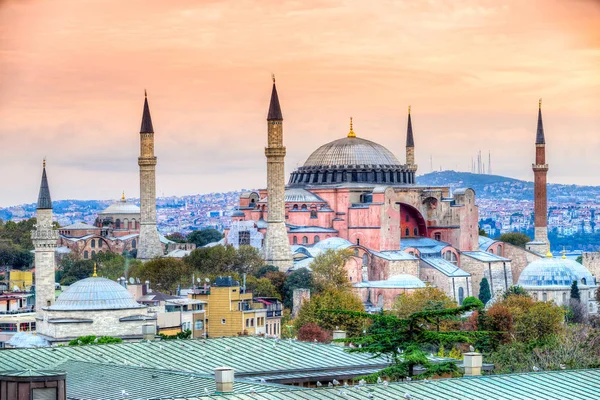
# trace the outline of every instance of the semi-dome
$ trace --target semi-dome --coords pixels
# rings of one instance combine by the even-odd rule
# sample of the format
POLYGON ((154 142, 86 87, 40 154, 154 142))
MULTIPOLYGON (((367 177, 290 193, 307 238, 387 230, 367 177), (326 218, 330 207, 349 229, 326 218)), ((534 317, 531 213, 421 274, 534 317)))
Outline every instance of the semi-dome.
POLYGON ((350 131, 346 137, 325 144, 316 149, 308 158, 303 165, 295 170, 290 176, 289 186, 335 185, 351 183, 384 184, 388 185, 401 184, 414 184, 415 167, 401 164, 394 154, 382 145, 356 136, 351 126, 350 131))
POLYGON ((592 276, 587 270, 581 271, 576 261, 564 258, 556 258, 546 257, 535 261, 531 263, 524 269, 519 278, 518 285, 527 288, 549 286, 558 286, 567 287, 571 286, 573 281, 577 281, 578 284, 593 285, 594 281, 592 276))
POLYGON ((116 282, 105 278, 97 277, 91 277, 76 282, 58 297, 54 305, 48 307, 48 310, 57 311, 103 310, 144 308, 144 306, 136 302, 133 297, 126 288, 116 282))

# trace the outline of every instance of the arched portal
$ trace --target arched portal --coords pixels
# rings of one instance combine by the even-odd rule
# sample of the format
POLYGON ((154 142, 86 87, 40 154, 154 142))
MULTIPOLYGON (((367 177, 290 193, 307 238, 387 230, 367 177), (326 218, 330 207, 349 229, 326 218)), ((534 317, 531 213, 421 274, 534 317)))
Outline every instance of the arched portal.
POLYGON ((427 237, 427 231, 426 222, 421 213, 414 207, 410 205, 403 203, 398 203, 400 206, 400 216, 401 214, 400 223, 402 237, 427 237))

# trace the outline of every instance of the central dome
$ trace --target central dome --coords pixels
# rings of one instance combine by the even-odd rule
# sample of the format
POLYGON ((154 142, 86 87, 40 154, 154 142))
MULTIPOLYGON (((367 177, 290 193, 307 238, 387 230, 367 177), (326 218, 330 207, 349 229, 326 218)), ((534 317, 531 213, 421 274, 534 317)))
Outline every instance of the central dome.
POLYGON ((54 305, 48 307, 48 310, 57 311, 98 310, 144 308, 144 306, 136 302, 133 297, 126 288, 115 282, 105 278, 97 277, 91 277, 76 282, 58 297, 54 305))
POLYGON ((308 167, 356 166, 363 166, 396 167, 401 165, 397 158, 388 149, 381 145, 368 140, 356 137, 348 137, 336 140, 321 146, 310 155, 303 166, 308 167))

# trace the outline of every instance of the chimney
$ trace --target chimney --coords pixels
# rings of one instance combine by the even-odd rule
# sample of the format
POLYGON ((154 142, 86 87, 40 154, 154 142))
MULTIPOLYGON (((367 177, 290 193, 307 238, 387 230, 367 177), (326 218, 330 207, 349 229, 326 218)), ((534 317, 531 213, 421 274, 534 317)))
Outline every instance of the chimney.
POLYGON ((146 293, 150 293, 152 291, 150 287, 150 282, 151 281, 147 280, 145 282, 146 293))
POLYGON ((146 324, 142 325, 142 332, 143 340, 155 340, 156 334, 156 325, 152 324, 146 324))
POLYGON ((215 371, 216 391, 218 393, 229 393, 233 392, 234 374, 234 369, 229 367, 219 367, 214 370, 215 371))
POLYGON ((482 354, 475 352, 469 352, 463 354, 464 376, 480 376, 482 367, 482 354))
MULTIPOLYGON (((337 329, 333 331, 333 339, 334 341, 337 339, 346 339, 346 331, 342 330, 337 330, 337 329)), ((335 345, 341 346, 345 346, 345 343, 341 342, 334 342, 335 345)))

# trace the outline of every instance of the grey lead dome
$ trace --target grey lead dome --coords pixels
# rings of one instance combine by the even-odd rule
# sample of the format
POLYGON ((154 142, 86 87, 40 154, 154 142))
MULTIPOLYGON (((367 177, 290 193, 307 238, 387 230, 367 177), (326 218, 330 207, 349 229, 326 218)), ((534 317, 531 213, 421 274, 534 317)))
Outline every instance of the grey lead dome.
POLYGON ((348 137, 336 140, 321 146, 310 155, 302 167, 328 167, 341 165, 348 166, 357 166, 361 165, 368 166, 401 166, 401 164, 395 156, 385 147, 377 143, 364 139, 356 137, 348 137))
POLYGON ((58 297, 54 305, 48 307, 48 310, 57 310, 62 311, 124 309, 144 308, 144 306, 136 302, 133 297, 126 288, 115 282, 105 278, 97 277, 91 277, 76 282, 58 297))

